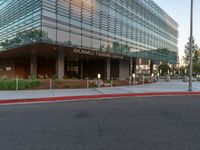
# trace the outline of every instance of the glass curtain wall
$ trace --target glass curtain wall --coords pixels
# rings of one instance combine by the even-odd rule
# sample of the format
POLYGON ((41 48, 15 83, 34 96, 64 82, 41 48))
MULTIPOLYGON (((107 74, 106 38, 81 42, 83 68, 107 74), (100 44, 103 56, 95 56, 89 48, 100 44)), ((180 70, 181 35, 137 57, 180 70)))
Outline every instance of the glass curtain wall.
POLYGON ((39 0, 0 0, 0 50, 4 50, 21 46, 27 44, 34 43, 40 41, 41 37, 41 1, 39 0))
POLYGON ((178 24, 151 0, 42 0, 42 4, 43 8, 42 13, 42 20, 43 40, 47 42, 57 43, 74 47, 113 52, 129 56, 154 59, 176 63, 177 52, 178 24))
POLYGON ((0 49, 3 50, 39 41, 42 39, 43 42, 58 44, 68 46, 95 50, 100 51, 112 52, 132 57, 145 58, 176 63, 177 59, 177 54, 178 24, 168 15, 154 2, 151 0, 25 0, 0 0, 0 49))

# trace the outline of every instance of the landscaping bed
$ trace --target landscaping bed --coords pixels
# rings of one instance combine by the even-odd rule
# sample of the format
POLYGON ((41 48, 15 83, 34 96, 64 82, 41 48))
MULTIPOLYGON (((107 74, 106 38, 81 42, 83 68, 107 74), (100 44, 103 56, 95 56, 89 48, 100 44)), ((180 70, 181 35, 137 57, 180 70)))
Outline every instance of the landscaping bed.
MULTIPOLYGON (((56 80, 46 79, 19 79, 17 83, 16 80, 17 79, 0 79, 0 90, 34 90, 53 89, 72 89, 83 88, 87 88, 87 84, 88 86, 88 88, 93 88, 98 87, 98 81, 97 79, 91 80, 86 81, 88 80, 70 79, 61 80, 55 79, 56 80)), ((128 86, 129 84, 129 80, 113 80, 112 82, 112 86, 128 86)), ((101 80, 100 79, 101 87, 111 87, 111 81, 101 80)), ((135 84, 143 84, 143 82, 141 80, 137 79, 135 80, 135 84)), ((150 83, 150 81, 146 79, 144 83, 150 83)))
POLYGON ((0 90, 17 90, 15 89, 22 90, 29 89, 41 86, 41 81, 39 80, 18 80, 18 82, 17 84, 16 80, 12 79, 14 80, 0 80, 0 90), (16 85, 18 84, 18 86, 16 85))

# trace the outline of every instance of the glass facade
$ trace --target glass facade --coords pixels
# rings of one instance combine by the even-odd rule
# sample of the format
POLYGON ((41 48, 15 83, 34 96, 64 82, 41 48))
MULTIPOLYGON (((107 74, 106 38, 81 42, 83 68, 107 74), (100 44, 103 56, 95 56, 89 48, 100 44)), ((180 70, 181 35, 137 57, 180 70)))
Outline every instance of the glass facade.
POLYGON ((41 34, 41 2, 38 0, 25 0, 27 1, 21 0, 0 0, 0 50, 3 50, 18 47, 27 44, 35 42, 40 40, 41 34))
POLYGON ((0 41, 2 50, 29 43, 41 41, 44 42, 65 45, 69 47, 75 47, 94 50, 110 52, 132 57, 145 58, 174 63, 177 61, 177 54, 178 24, 159 7, 156 3, 151 0, 26 0, 0 0, 0 41))

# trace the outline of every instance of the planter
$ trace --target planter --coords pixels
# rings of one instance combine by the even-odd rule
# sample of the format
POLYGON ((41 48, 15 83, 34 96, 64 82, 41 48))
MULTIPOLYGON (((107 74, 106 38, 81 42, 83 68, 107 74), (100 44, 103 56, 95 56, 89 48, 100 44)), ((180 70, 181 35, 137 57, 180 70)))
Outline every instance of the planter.
POLYGON ((189 81, 189 77, 185 75, 182 79, 183 81, 184 82, 188 82, 189 81))

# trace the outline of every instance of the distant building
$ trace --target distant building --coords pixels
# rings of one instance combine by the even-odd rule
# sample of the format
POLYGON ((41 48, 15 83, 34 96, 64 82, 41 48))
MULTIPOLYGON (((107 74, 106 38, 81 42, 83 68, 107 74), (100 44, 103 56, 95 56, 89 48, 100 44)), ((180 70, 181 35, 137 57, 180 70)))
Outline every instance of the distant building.
POLYGON ((154 64, 158 64, 161 62, 176 64, 177 60, 177 54, 178 24, 152 0, 59 0, 0 0, 0 76, 5 75, 9 77, 20 76, 18 77, 28 78, 28 76, 36 76, 45 75, 49 77, 56 76, 60 79, 64 77, 73 78, 84 78, 86 77, 95 78, 99 72, 103 79, 109 79, 111 77, 124 79, 133 73, 139 73, 142 71, 153 72, 154 64))

